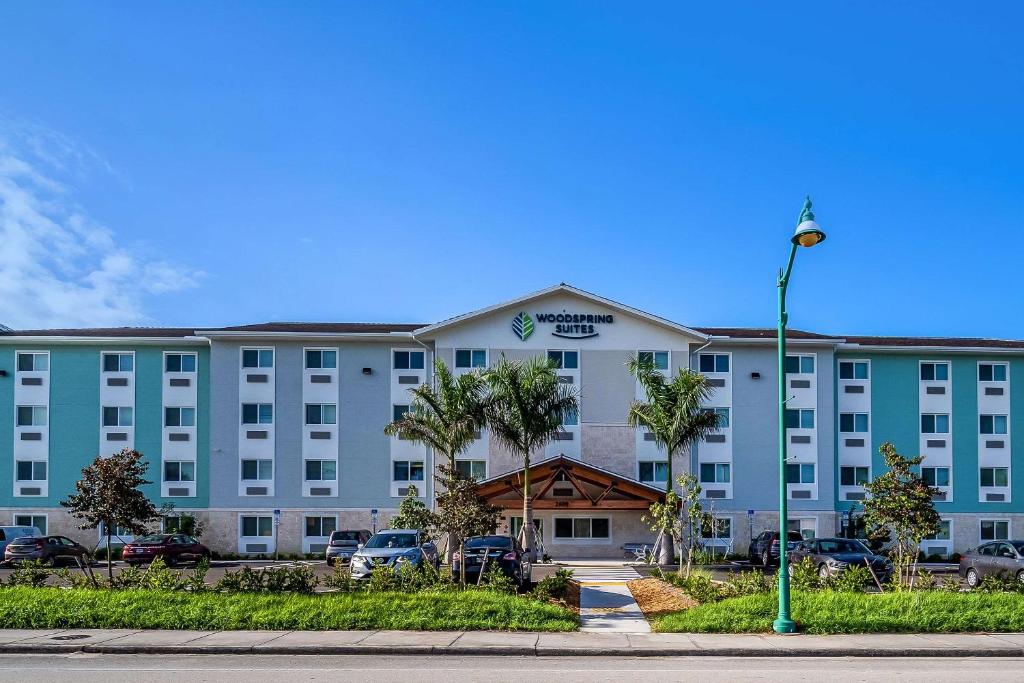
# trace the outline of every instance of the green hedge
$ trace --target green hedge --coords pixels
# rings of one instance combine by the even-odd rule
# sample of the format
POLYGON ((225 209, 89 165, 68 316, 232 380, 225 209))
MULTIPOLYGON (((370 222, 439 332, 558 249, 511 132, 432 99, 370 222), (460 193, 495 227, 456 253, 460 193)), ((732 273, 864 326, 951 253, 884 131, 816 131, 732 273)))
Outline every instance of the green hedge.
MULTIPOLYGON (((792 616, 799 624, 802 632, 816 634, 907 632, 1024 632, 1024 595, 1011 593, 952 593, 941 591, 919 591, 907 593, 864 594, 824 591, 793 593, 792 616)), ((656 619, 653 624, 655 630, 661 632, 720 633, 769 632, 777 611, 777 592, 729 599, 699 606, 656 619)))
POLYGON ((312 595, 191 593, 150 590, 106 590, 42 588, 4 588, 0 590, 0 628, 115 628, 225 630, 329 630, 342 629, 575 631, 579 620, 570 610, 522 597, 483 591, 454 592, 323 594, 312 595))

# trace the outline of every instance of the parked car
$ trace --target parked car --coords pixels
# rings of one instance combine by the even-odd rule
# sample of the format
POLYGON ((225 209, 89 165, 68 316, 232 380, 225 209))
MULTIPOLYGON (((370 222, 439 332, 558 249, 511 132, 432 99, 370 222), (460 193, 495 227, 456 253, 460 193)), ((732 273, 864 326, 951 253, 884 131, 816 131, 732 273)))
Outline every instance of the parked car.
POLYGON ((88 549, 72 540, 62 536, 23 536, 9 542, 6 547, 4 557, 5 561, 11 563, 29 560, 37 560, 51 565, 55 565, 61 562, 89 562, 91 558, 88 549))
POLYGON ((326 564, 331 567, 337 562, 344 564, 349 563, 354 553, 359 549, 371 538, 372 534, 369 530, 336 530, 331 535, 325 553, 326 564))
POLYGON ((463 544, 464 552, 456 551, 453 556, 452 565, 452 575, 460 578, 462 562, 465 561, 465 571, 467 582, 476 583, 484 566, 485 553, 488 567, 496 565, 515 582, 517 590, 530 585, 532 574, 532 567, 529 556, 515 539, 510 536, 501 535, 469 537, 463 544))
POLYGON ((2 557, 8 543, 18 538, 29 536, 36 537, 40 537, 45 535, 37 528, 32 526, 0 526, 0 557, 2 557))
POLYGON ((211 554, 209 549, 192 537, 182 534, 153 534, 136 539, 124 545, 121 558, 129 565, 134 565, 149 562, 159 556, 169 565, 187 561, 197 561, 210 558, 211 554))
MULTIPOLYGON (((751 541, 748 548, 748 555, 750 563, 767 567, 778 563, 780 555, 779 550, 778 531, 764 531, 751 541)), ((787 533, 787 548, 792 549, 796 544, 804 540, 799 532, 791 531, 787 533)))
POLYGON ((425 532, 412 529, 389 529, 375 534, 352 556, 351 565, 352 576, 357 579, 368 579, 374 567, 385 566, 394 568, 405 563, 418 567, 428 564, 437 569, 441 563, 436 545, 429 538, 425 532))
POLYGON ((817 569, 819 577, 823 579, 841 572, 854 565, 869 567, 880 582, 887 582, 893 573, 893 565, 887 558, 873 553, 864 543, 857 539, 835 538, 808 539, 799 543, 788 554, 791 574, 795 564, 809 557, 817 569))
POLYGON ((1024 541, 997 541, 983 544, 966 552, 961 558, 959 564, 959 575, 965 579, 968 586, 974 588, 979 585, 983 576, 1002 575, 1015 578, 1019 581, 1024 582, 1024 541))

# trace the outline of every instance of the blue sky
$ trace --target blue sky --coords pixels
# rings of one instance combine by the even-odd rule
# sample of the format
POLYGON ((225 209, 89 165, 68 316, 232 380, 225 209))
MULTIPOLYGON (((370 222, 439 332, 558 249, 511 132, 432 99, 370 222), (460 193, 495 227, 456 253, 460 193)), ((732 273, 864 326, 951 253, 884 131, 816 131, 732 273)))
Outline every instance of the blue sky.
POLYGON ((1024 251, 1024 52, 1018 31, 1024 11, 1012 3, 992 3, 981 13, 953 3, 693 4, 581 3, 54 3, 0 4, 0 270, 0 321, 10 325, 121 324, 215 325, 272 320, 434 321, 563 281, 690 325, 774 325, 774 279, 804 195, 810 193, 828 241, 799 255, 791 293, 792 325, 832 333, 1024 337, 1016 261, 1024 251))

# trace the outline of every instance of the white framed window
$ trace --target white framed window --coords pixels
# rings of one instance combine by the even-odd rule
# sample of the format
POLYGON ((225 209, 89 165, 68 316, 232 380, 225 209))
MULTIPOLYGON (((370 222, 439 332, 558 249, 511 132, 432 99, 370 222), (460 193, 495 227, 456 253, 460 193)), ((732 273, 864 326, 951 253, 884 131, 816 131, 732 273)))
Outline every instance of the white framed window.
POLYGON ((246 459, 241 461, 241 477, 243 481, 268 481, 273 479, 273 461, 269 459, 246 459))
POLYGON ((869 415, 866 413, 841 413, 839 417, 840 433, 867 433, 869 430, 869 415))
POLYGON ((337 404, 305 404, 305 425, 332 425, 336 424, 337 418, 337 404))
POLYGON ((44 536, 48 534, 48 517, 44 514, 16 514, 14 517, 14 526, 23 526, 34 527, 40 531, 44 536))
POLYGON ((171 427, 191 427, 195 426, 195 420, 196 416, 194 407, 166 407, 164 411, 164 426, 171 427))
POLYGON ((548 350, 547 355, 548 359, 554 362, 556 368, 561 369, 574 370, 579 368, 579 356, 578 351, 572 350, 548 350))
POLYGON ((638 480, 645 483, 665 484, 668 479, 668 465, 667 461, 643 461, 638 463, 638 480))
POLYGON ((16 413, 16 422, 17 426, 46 426, 48 415, 48 408, 45 406, 17 406, 16 413))
POLYGON ((273 404, 265 403, 243 403, 241 407, 241 414, 242 424, 273 424, 273 404))
POLYGON ((241 537, 273 537, 273 518, 270 516, 258 515, 242 515, 239 519, 241 537))
POLYGON ((719 484, 731 482, 731 464, 727 463, 701 463, 699 467, 700 479, 700 483, 714 483, 719 484))
POLYGON ((424 481, 424 465, 423 461, 393 461, 393 481, 396 482, 424 481))
POLYGON ((337 464, 335 460, 306 460, 304 465, 306 481, 336 481, 337 477, 337 464))
POLYGON ((921 414, 921 432, 925 434, 945 434, 949 433, 949 414, 921 414))
POLYGON ((870 481, 870 468, 865 466, 842 466, 840 469, 840 486, 858 486, 866 484, 870 481))
POLYGON ((164 357, 165 368, 165 372, 172 373, 192 373, 196 372, 197 358, 197 354, 193 353, 166 353, 164 357))
POLYGON ((642 363, 647 363, 652 365, 656 370, 669 371, 669 351, 644 350, 638 351, 638 360, 642 363))
POLYGON ((134 353, 105 353, 102 354, 102 368, 103 372, 132 372, 134 367, 134 353))
POLYGON ((786 374, 814 374, 815 370, 815 355, 787 355, 785 361, 785 368, 786 374))
POLYGON ((839 361, 839 379, 844 380, 869 380, 869 361, 839 361))
POLYGON ((129 427, 133 425, 133 415, 134 411, 132 407, 104 406, 102 409, 102 425, 105 427, 129 427))
POLYGON ((393 350, 393 369, 398 370, 422 370, 425 366, 425 352, 414 350, 393 350))
POLYGON ((706 540, 723 539, 727 540, 732 538, 732 521, 731 517, 715 516, 710 519, 710 523, 703 524, 701 528, 701 537, 706 540))
POLYGON ((815 464, 811 463, 788 463, 786 466, 786 480, 787 484, 815 484, 815 464))
POLYGON ((947 381, 949 378, 949 362, 920 362, 920 377, 921 381, 947 381))
POLYGON ((1008 367, 1007 363, 978 363, 978 378, 980 382, 1006 382, 1008 374, 1008 367))
POLYGON ((486 349, 456 349, 454 354, 455 358, 455 366, 457 369, 480 368, 485 368, 487 364, 487 353, 486 349))
POLYGON ((730 358, 729 354, 699 353, 698 368, 701 373, 728 373, 730 370, 730 358))
POLYGON ((16 468, 15 475, 16 481, 46 481, 47 477, 47 461, 42 461, 17 460, 15 464, 16 468))
POLYGON ((981 541, 1009 540, 1009 521, 1004 519, 982 519, 980 522, 979 536, 981 541))
POLYGON ((816 537, 817 520, 813 518, 800 518, 798 519, 787 519, 787 531, 799 533, 806 541, 816 537))
POLYGON ((479 481, 486 479, 487 464, 485 460, 456 460, 456 469, 463 477, 474 479, 479 481))
POLYGON ((554 538, 561 540, 588 540, 595 539, 605 540, 610 539, 610 519, 606 517, 554 517, 554 538))
POLYGON ((812 409, 785 409, 785 427, 788 429, 813 429, 815 425, 815 411, 812 409))
POLYGON ((926 536, 924 540, 942 541, 947 541, 951 540, 951 521, 947 519, 942 519, 939 523, 939 531, 935 534, 928 536, 926 536))
POLYGON ((164 461, 164 482, 195 482, 195 461, 164 461))
POLYGON ((274 349, 266 348, 244 348, 241 350, 242 358, 242 367, 247 369, 260 368, 270 368, 274 367, 274 349))
POLYGON ((563 414, 562 427, 568 427, 577 426, 579 423, 579 418, 578 411, 570 411, 563 414))
POLYGON ((705 412, 714 414, 718 416, 717 425, 717 429, 722 430, 730 428, 730 407, 709 407, 701 409, 705 412))
POLYGON ((337 517, 333 516, 306 516, 304 519, 304 536, 308 538, 325 538, 331 536, 332 533, 337 530, 337 517))
POLYGON ((49 368, 49 352, 17 352, 17 372, 48 372, 49 368))
POLYGON ((1006 415, 984 415, 979 415, 979 430, 981 434, 990 435, 1000 435, 1007 434, 1008 420, 1006 415))
POLYGON ((984 488, 999 487, 1005 487, 1009 485, 1009 469, 1005 467, 980 467, 980 486, 984 488))
POLYGON ((950 484, 950 467, 921 467, 921 475, 925 484, 930 487, 948 487, 950 484))
POLYGON ((335 369, 337 366, 337 351, 333 349, 306 349, 305 354, 305 369, 335 369))

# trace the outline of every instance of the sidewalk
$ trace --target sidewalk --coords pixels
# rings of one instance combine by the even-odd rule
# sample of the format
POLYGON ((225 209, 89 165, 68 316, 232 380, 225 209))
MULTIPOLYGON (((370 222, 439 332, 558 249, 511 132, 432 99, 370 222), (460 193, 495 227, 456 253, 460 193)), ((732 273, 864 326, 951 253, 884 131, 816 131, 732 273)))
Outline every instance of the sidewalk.
POLYGON ((351 654, 424 655, 629 656, 836 657, 960 657, 981 656, 1024 657, 1024 634, 905 634, 814 636, 587 633, 542 634, 518 632, 278 631, 223 631, 105 630, 73 629, 69 630, 0 630, 0 654, 55 653, 160 654, 351 654))

